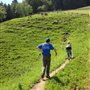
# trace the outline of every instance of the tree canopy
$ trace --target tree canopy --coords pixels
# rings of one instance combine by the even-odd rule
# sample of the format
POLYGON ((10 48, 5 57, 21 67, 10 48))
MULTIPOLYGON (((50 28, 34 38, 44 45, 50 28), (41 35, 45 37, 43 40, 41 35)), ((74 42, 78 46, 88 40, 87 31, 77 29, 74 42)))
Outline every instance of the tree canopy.
POLYGON ((74 9, 85 6, 90 6, 90 0, 23 0, 22 3, 18 3, 18 0, 13 0, 11 4, 7 4, 9 5, 3 3, 2 1, 0 4, 0 22, 5 20, 9 20, 9 19, 21 17, 26 16, 30 15, 28 14, 37 13, 43 11, 48 11, 59 10, 63 10, 74 9))

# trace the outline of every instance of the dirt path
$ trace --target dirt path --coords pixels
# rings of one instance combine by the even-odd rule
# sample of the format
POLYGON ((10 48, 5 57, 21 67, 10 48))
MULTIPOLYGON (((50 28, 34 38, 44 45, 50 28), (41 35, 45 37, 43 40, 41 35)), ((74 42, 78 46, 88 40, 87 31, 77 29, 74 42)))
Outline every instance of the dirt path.
MULTIPOLYGON (((45 88, 45 84, 47 80, 48 79, 44 78, 46 80, 44 81, 40 79, 40 82, 36 84, 32 87, 33 88, 29 90, 44 90, 45 88)), ((58 68, 50 74, 50 77, 52 77, 56 75, 56 73, 57 73, 65 67, 69 62, 68 60, 64 60, 66 61, 62 64, 61 64, 59 68, 58 68)), ((90 21, 88 25, 90 28, 90 21)), ((89 14, 89 20, 90 18, 90 12, 89 14)), ((87 87, 90 88, 90 86, 87 87)), ((85 90, 87 90, 86 88, 85 90)))
MULTIPOLYGON (((31 90, 44 90, 45 88, 45 84, 47 79, 45 78, 44 77, 45 80, 44 81, 40 79, 40 82, 34 85, 31 90)), ((69 62, 69 60, 65 60, 63 64, 61 64, 59 68, 58 68, 50 74, 50 77, 52 77, 56 75, 56 73, 57 73, 65 67, 69 62)))

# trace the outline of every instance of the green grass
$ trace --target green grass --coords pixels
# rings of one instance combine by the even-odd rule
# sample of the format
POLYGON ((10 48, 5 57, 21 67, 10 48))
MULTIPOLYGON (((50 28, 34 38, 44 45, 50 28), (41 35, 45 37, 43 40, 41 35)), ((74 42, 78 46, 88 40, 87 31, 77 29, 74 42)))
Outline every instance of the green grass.
MULTIPOLYGON (((47 16, 42 16, 39 14, 33 15, 32 18, 28 17, 27 17, 16 19, 11 20, 0 24, 0 90, 29 90, 30 87, 39 80, 41 74, 42 64, 42 58, 39 51, 36 49, 37 45, 44 42, 45 40, 45 38, 49 37, 51 38, 51 42, 56 48, 58 52, 58 56, 56 57, 54 56, 54 52, 52 51, 51 71, 58 67, 64 60, 66 56, 65 48, 66 42, 63 42, 63 38, 62 38, 64 33, 68 32, 69 34, 67 38, 68 40, 69 38, 71 42, 73 47, 73 51, 75 58, 75 60, 71 61, 69 65, 66 67, 69 68, 71 65, 72 69, 72 73, 75 66, 76 68, 76 64, 80 65, 79 61, 80 57, 84 58, 80 53, 81 51, 83 55, 87 54, 88 50, 86 47, 88 48, 88 46, 85 47, 85 54, 84 52, 84 48, 82 48, 82 44, 86 44, 85 42, 87 42, 88 42, 87 26, 86 26, 88 22, 88 18, 86 15, 74 14, 67 13, 67 14, 55 12, 51 12, 47 14, 49 15, 47 16), (76 55, 80 54, 79 56, 76 55), (85 41, 84 43, 83 41, 85 40, 85 41), (82 34, 82 38, 81 36, 82 34)), ((52 90, 47 88, 52 88, 52 86, 55 81, 52 79, 48 84, 47 87, 46 85, 47 90, 52 90)), ((68 68, 64 73, 67 75, 67 74, 71 72, 68 72, 68 68)), ((82 71, 81 67, 85 68, 81 65, 80 70, 81 68, 80 72, 82 75, 82 71)), ((64 80, 66 77, 66 81, 69 77, 65 76, 64 80)), ((61 77, 62 75, 60 74, 57 75, 61 77)), ((85 60, 81 62, 84 63, 85 60)), ((87 70, 87 69, 88 68, 84 69, 87 70)), ((54 84, 57 85, 57 83, 54 84)), ((62 73, 63 75, 63 70, 62 73)), ((77 76, 77 71, 76 74, 77 76)), ((73 76, 72 74, 70 75, 73 76)), ((59 89, 54 89, 57 90, 59 89)))
POLYGON ((84 90, 82 89, 86 88, 90 89, 90 87, 87 87, 90 85, 90 81, 89 77, 90 79, 89 73, 90 75, 90 67, 89 69, 90 61, 89 62, 90 56, 89 54, 90 50, 89 44, 90 40, 89 42, 90 37, 89 35, 90 29, 89 31, 88 24, 89 22, 87 17, 81 15, 78 19, 76 19, 72 20, 72 25, 70 22, 71 30, 73 31, 70 36, 69 38, 71 39, 73 50, 73 54, 75 58, 71 60, 69 64, 60 72, 57 75, 47 82, 46 87, 46 89, 44 90, 74 90, 76 87, 80 89, 78 90, 84 90))
MULTIPOLYGON (((79 14, 77 13, 82 14, 86 14, 90 15, 90 9, 84 10, 83 8, 82 10, 78 9, 76 10, 69 10, 68 12, 70 13, 70 12, 72 13, 76 13, 79 14)), ((66 11, 64 11, 66 12, 68 11, 66 11)))
POLYGON ((77 8, 80 10, 90 10, 90 6, 84 6, 86 7, 77 8))

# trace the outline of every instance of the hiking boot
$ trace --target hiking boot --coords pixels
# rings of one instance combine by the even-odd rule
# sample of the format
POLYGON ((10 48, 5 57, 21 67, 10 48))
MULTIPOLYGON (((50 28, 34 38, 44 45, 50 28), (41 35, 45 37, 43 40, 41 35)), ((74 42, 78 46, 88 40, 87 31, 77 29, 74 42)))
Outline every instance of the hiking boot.
POLYGON ((70 60, 70 57, 68 57, 68 60, 70 60))
POLYGON ((44 77, 44 75, 41 75, 42 80, 44 77))
POLYGON ((50 79, 50 76, 46 76, 46 78, 50 79))

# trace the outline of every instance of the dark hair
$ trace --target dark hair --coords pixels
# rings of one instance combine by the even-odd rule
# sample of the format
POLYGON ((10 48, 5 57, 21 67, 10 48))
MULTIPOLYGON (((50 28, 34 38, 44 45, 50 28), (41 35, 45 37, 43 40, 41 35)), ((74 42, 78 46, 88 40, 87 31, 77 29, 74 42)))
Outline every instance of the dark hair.
POLYGON ((50 38, 46 38, 46 41, 47 43, 50 42, 50 38))

